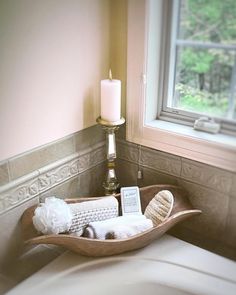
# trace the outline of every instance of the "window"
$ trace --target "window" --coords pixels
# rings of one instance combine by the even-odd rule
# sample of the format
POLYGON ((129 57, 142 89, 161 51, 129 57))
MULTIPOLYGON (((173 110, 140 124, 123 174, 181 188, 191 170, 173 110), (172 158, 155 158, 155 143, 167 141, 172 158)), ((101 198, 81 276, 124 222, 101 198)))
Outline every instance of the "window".
POLYGON ((129 141, 233 171, 236 171, 236 113, 235 109, 236 49, 236 23, 235 19, 236 5, 234 0, 223 1, 217 0, 157 0, 128 0, 128 41, 127 76, 127 137, 129 141), (221 124, 221 130, 219 134, 211 134, 193 129, 194 121, 201 116, 209 116, 214 118, 217 123, 221 124), (229 33, 224 27, 222 30, 218 18, 225 26, 226 22, 230 28, 229 33), (204 5, 204 11, 199 13, 200 2, 204 5), (198 26, 191 22, 191 14, 195 14, 192 22, 199 22, 198 26))
POLYGON ((165 53, 170 47, 169 56, 165 59, 167 65, 170 60, 168 70, 165 66, 166 84, 167 92, 163 94, 163 99, 159 108, 158 118, 172 121, 178 119, 180 123, 187 124, 192 126, 194 121, 201 116, 209 116, 213 118, 221 125, 221 133, 232 133, 235 131, 236 115, 236 20, 236 4, 235 0, 229 0, 225 1, 217 0, 175 0, 165 2, 167 12, 166 19, 172 21, 172 25, 166 24, 165 33, 172 37, 166 39, 165 47, 166 45, 165 53))

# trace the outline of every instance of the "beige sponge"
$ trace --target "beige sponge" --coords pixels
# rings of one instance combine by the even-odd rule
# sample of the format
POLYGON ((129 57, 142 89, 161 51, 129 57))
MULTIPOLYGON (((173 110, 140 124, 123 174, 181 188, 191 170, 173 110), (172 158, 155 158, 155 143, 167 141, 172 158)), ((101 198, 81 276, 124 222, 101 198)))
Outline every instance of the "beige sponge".
POLYGON ((174 201, 174 197, 170 191, 166 190, 162 190, 154 196, 154 197, 149 203, 145 210, 144 215, 148 218, 152 220, 154 226, 157 226, 169 217, 173 207, 174 201))

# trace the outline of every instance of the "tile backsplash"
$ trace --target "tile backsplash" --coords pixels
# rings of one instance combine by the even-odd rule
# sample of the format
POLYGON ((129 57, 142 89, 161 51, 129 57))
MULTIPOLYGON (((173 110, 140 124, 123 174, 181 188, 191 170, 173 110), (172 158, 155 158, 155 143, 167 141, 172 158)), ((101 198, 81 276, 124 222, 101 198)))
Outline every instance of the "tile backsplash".
MULTIPOLYGON (((63 198, 70 198, 84 196, 100 196, 104 193, 102 183, 105 177, 106 165, 105 135, 100 126, 93 126, 48 145, 10 159, 0 164, 0 235, 5 238, 0 248, 0 266, 3 271, 12 268, 8 266, 14 264, 25 250, 21 239, 20 224, 20 217, 26 208, 43 200, 49 195, 57 195, 63 198)), ((197 245, 236 260, 236 220, 235 216, 236 206, 236 174, 217 168, 180 157, 155 150, 128 142, 124 138, 124 128, 121 129, 117 137, 117 176, 121 186, 137 185, 141 187, 153 184, 172 184, 181 186, 188 192, 189 198, 194 207, 202 210, 202 214, 185 221, 171 230, 171 234, 197 245), (139 180, 137 174, 140 169, 142 176, 139 180)), ((43 266, 35 265, 35 270, 43 266)), ((45 247, 44 251, 48 251, 45 247)))
MULTIPOLYGON (((84 196, 97 196, 103 194, 102 183, 104 179, 106 154, 105 156, 105 134, 99 126, 93 126, 58 141, 10 159, 0 164, 0 233, 1 237, 0 258, 0 273, 10 269, 9 265, 15 265, 18 257, 20 257, 25 250, 21 237, 20 218, 25 209, 34 204, 37 204, 48 196, 56 195, 62 198, 70 198, 84 196)), ((35 270, 39 266, 35 265, 35 270)))
POLYGON ((202 210, 202 214, 187 220, 174 228, 171 233, 185 240, 201 246, 210 250, 231 258, 236 260, 236 219, 234 213, 236 209, 236 174, 228 171, 194 161, 130 143, 122 139, 118 140, 118 152, 119 162, 117 174, 121 185, 127 185, 129 184, 143 186, 160 183, 173 184, 183 187, 188 193, 189 199, 194 207, 202 210), (142 172, 142 179, 137 179, 138 169, 142 172))
POLYGON ((104 144, 105 137, 104 133, 99 126, 93 126, 66 137, 60 140, 53 142, 49 144, 30 151, 16 156, 0 163, 0 184, 1 186, 13 181, 16 179, 24 176, 40 169, 41 168, 54 163, 57 161, 64 159, 82 151, 88 150, 89 148, 93 148, 96 143, 103 142, 104 144))
POLYGON ((73 178, 105 161, 105 148, 104 135, 100 129, 96 126, 81 131, 66 138, 38 149, 10 159, 1 165, 1 172, 0 201, 0 213, 2 213, 21 204, 21 203, 33 198, 59 185, 72 178, 73 178))

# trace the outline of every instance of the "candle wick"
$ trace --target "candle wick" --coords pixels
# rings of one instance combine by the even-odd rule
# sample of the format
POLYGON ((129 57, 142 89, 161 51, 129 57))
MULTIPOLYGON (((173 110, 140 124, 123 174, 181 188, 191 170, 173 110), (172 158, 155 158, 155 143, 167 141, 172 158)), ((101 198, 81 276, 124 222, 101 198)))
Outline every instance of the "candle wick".
POLYGON ((112 72, 110 68, 109 73, 109 80, 112 81, 112 72))

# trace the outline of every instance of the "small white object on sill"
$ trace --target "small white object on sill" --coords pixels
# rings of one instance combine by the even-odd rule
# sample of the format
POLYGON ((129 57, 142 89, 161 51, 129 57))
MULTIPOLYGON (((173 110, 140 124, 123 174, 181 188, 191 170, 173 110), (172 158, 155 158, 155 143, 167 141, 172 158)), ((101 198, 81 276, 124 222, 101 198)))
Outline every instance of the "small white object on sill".
POLYGON ((195 121, 194 124, 194 129, 197 130, 203 131, 215 134, 219 133, 220 129, 220 124, 216 123, 213 118, 203 117, 201 117, 195 121))

